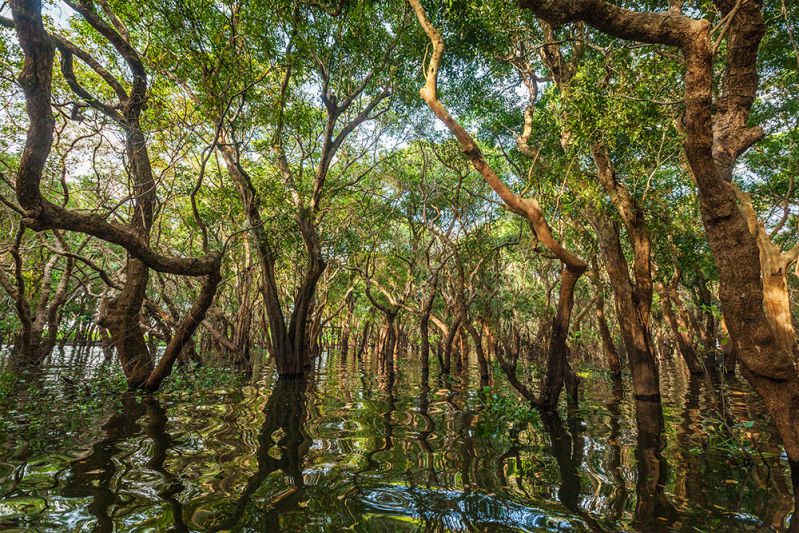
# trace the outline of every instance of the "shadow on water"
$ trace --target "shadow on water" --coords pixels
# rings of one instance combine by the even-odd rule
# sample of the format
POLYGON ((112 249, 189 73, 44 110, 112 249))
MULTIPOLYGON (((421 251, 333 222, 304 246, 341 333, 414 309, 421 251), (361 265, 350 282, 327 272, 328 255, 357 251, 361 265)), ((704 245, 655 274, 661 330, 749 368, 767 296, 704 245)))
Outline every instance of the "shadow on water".
POLYGON ((742 531, 787 530, 794 505, 787 469, 768 422, 756 416, 760 408, 746 387, 736 382, 715 384, 670 373, 663 404, 633 400, 618 383, 596 376, 585 379, 585 399, 580 409, 547 416, 519 409, 512 391, 500 383, 489 389, 478 387, 479 377, 472 365, 451 378, 423 377, 406 368, 394 380, 379 374, 373 360, 366 356, 345 361, 332 356, 319 360, 309 380, 272 380, 270 366, 252 380, 228 388, 207 386, 199 392, 109 396, 104 403, 88 392, 86 383, 61 381, 56 371, 16 382, 0 408, 0 528, 79 531, 418 531, 742 531), (737 430, 738 448, 732 446, 721 428, 737 430), (92 408, 81 404, 88 398, 97 403, 92 408))

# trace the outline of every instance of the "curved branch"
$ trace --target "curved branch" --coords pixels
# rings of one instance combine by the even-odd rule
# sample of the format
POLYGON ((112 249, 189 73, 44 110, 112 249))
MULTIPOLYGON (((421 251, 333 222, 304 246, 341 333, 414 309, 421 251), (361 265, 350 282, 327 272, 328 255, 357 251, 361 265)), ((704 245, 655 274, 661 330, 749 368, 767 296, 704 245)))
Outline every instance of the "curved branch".
POLYGON ((438 73, 444 54, 445 46, 442 36, 429 20, 419 0, 408 0, 415 12, 420 24, 433 45, 433 51, 425 73, 425 84, 420 90, 420 95, 427 105, 455 137, 464 153, 491 188, 498 194, 512 212, 526 217, 538 239, 569 269, 579 274, 587 270, 587 264, 580 258, 566 249, 555 239, 536 198, 523 198, 515 194, 494 171, 485 159, 479 147, 469 133, 453 118, 437 96, 437 85, 438 73))
POLYGON ((219 253, 211 252, 199 258, 180 258, 159 254, 132 228, 110 222, 99 216, 75 212, 48 201, 42 196, 40 186, 44 169, 52 147, 55 122, 51 108, 52 74, 54 59, 54 46, 42 23, 40 0, 15 0, 10 3, 18 39, 24 55, 24 64, 19 80, 25 94, 26 110, 30 123, 16 178, 16 193, 19 204, 25 213, 22 223, 37 231, 60 229, 81 232, 124 247, 128 252, 155 270, 162 272, 193 276, 209 275, 218 270, 222 259, 219 253))

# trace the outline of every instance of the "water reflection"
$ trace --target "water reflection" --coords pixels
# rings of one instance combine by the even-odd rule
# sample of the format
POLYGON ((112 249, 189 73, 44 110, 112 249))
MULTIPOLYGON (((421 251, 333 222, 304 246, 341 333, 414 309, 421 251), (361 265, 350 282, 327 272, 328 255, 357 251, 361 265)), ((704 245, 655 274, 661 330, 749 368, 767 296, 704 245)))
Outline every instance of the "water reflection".
POLYGON ((580 421, 574 412, 570 410, 569 422, 570 432, 566 430, 559 414, 546 414, 542 416, 543 425, 550 438, 550 452, 557 462, 560 477, 560 481, 557 492, 558 498, 565 508, 581 517, 591 531, 603 531, 603 529, 591 515, 584 511, 580 504, 580 495, 582 491, 581 482, 578 470, 582 466, 584 445, 581 435, 580 421))
POLYGON ((190 511, 192 525, 203 531, 215 531, 228 530, 239 524, 253 497, 263 485, 269 475, 279 471, 284 475, 289 486, 272 497, 256 518, 258 525, 268 531, 278 531, 280 514, 297 506, 303 499, 305 486, 303 474, 304 459, 312 442, 304 427, 306 416, 306 381, 293 379, 276 380, 263 412, 264 420, 258 435, 256 454, 257 470, 251 475, 243 489, 232 503, 227 497, 218 500, 208 499, 190 511))
POLYGON ((250 382, 228 389, 209 389, 197 394, 122 395, 88 410, 79 406, 85 382, 63 382, 54 372, 17 385, 14 401, 0 404, 4 432, 0 433, 0 529, 159 531, 396 531, 400 530, 505 531, 618 531, 701 530, 754 531, 787 528, 794 503, 787 470, 767 423, 757 417, 756 398, 740 383, 715 384, 670 373, 663 405, 633 400, 620 384, 597 376, 585 379, 585 399, 580 410, 568 409, 561 415, 525 418, 494 404, 493 392, 504 398, 513 394, 499 382, 490 393, 480 389, 477 368, 469 364, 455 379, 421 378, 412 361, 400 358, 396 379, 377 373, 378 366, 368 352, 362 356, 318 358, 313 378, 306 381, 273 380, 268 366, 250 382), (719 427, 745 422, 746 451, 728 446, 719 427), (43 398, 34 390, 59 388, 55 398, 43 398), (724 405, 716 388, 725 386, 724 405))
POLYGON ((61 492, 62 496, 69 498, 88 498, 87 509, 96 520, 94 531, 110 531, 114 528, 110 508, 119 501, 120 492, 113 482, 117 469, 117 464, 114 459, 121 451, 118 444, 122 441, 136 435, 142 430, 138 422, 145 413, 146 408, 140 399, 131 394, 125 394, 121 399, 121 410, 110 417, 102 426, 105 437, 93 445, 89 454, 72 461, 69 465, 61 492))
POLYGON ((617 521, 622 517, 628 496, 622 467, 621 426, 620 422, 621 416, 621 406, 623 399, 623 389, 621 381, 614 379, 612 383, 612 398, 607 405, 610 432, 608 438, 609 453, 607 466, 612 482, 612 493, 610 497, 611 502, 606 516, 612 521, 617 521))
POLYGON ((634 514, 633 525, 643 531, 668 530, 677 518, 677 511, 666 496, 665 491, 668 475, 668 465, 662 454, 664 447, 664 422, 662 414, 662 407, 659 401, 643 400, 635 400, 637 436, 637 445, 635 453, 637 468, 636 495, 636 505, 634 514))

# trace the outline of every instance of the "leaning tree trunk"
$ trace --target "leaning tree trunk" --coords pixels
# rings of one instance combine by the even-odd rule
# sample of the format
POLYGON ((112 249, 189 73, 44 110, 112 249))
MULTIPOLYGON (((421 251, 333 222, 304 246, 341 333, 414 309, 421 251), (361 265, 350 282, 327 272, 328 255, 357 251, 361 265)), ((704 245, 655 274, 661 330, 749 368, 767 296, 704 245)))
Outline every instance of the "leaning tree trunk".
MULTIPOLYGON (((140 323, 149 277, 149 268, 140 260, 129 255, 127 262, 125 282, 123 289, 114 301, 109 314, 109 329, 130 388, 136 388, 143 384, 154 367, 154 359, 156 355, 149 350, 140 323)), ((125 132, 125 149, 133 182, 133 214, 129 224, 135 234, 144 242, 148 243, 153 221, 156 198, 156 185, 153 175, 145 137, 141 129, 139 120, 146 100, 146 83, 143 87, 138 87, 142 94, 135 94, 125 102, 121 124, 125 132)))
POLYGON ((590 217, 590 221, 594 227, 598 237, 600 250, 613 289, 616 311, 632 375, 634 392, 637 398, 655 400, 660 397, 658 370, 652 347, 651 335, 633 286, 628 273, 628 266, 621 247, 617 225, 600 214, 590 217))
POLYGON ((691 374, 698 375, 704 374, 704 368, 696 353, 689 334, 688 326, 683 319, 681 313, 675 312, 671 289, 666 287, 658 282, 657 287, 660 293, 663 315, 677 343, 677 348, 691 374))
POLYGON ((261 288, 265 311, 269 321, 271 345, 271 352, 275 358, 278 374, 282 376, 296 376, 304 373, 304 362, 295 357, 280 299, 275 273, 275 258, 260 211, 260 199, 254 187, 250 176, 241 165, 239 152, 236 144, 223 137, 223 142, 218 148, 223 157, 229 174, 237 187, 247 221, 251 228, 261 269, 261 288))
POLYGON ((737 159, 764 136, 762 128, 749 125, 750 112, 758 89, 758 48, 766 31, 761 2, 757 0, 737 3, 717 1, 716 6, 728 22, 725 29, 727 59, 717 99, 714 103, 714 61, 717 49, 711 38, 711 22, 683 16, 679 2, 666 12, 636 12, 602 0, 545 1, 541 0, 521 0, 521 5, 552 23, 584 22, 603 32, 625 40, 672 46, 681 50, 684 58, 685 106, 683 118, 685 154, 698 189, 703 224, 719 273, 719 296, 724 317, 745 375, 764 402, 780 433, 793 474, 794 486, 799 488, 799 374, 794 350, 786 350, 775 333, 765 308, 764 288, 759 248, 737 203, 735 193, 730 184, 737 159))

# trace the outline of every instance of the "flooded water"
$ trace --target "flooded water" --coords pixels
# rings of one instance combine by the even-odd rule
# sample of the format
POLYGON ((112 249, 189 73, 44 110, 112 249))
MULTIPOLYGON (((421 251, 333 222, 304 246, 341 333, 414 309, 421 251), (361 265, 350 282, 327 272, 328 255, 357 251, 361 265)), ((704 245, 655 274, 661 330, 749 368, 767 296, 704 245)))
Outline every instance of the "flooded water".
POLYGON ((380 379, 371 360, 343 362, 333 354, 319 360, 315 374, 308 382, 275 381, 269 365, 248 380, 229 379, 200 391, 175 383, 158 395, 104 394, 103 370, 89 366, 83 378, 65 377, 57 364, 35 382, 4 382, 4 399, 0 405, 0 529, 32 531, 661 531, 763 531, 787 526, 791 511, 790 481, 772 431, 758 415, 762 408, 743 382, 726 383, 723 398, 709 381, 688 380, 677 367, 663 368, 664 420, 659 421, 656 405, 633 402, 626 383, 623 393, 598 372, 584 374, 581 410, 543 419, 520 403, 500 375, 492 389, 481 388, 472 368, 466 375, 443 382, 432 374, 427 386, 421 385, 416 362, 402 360, 394 384, 380 379))

